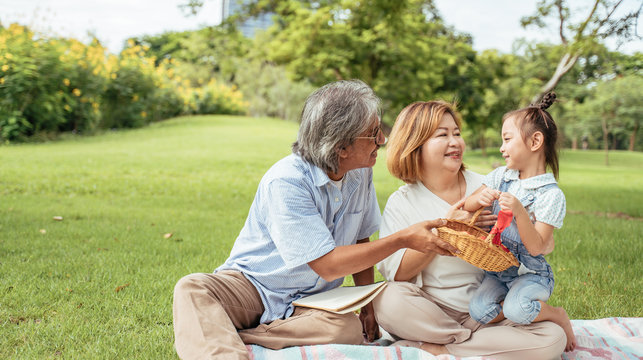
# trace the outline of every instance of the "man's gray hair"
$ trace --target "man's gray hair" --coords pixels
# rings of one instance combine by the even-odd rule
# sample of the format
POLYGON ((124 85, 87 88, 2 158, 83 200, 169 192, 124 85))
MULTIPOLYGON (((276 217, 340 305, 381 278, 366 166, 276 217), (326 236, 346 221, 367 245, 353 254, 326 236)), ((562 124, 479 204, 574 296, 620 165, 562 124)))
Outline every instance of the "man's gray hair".
POLYGON ((292 146, 293 152, 327 172, 337 173, 339 169, 339 150, 349 145, 372 125, 372 120, 380 114, 380 100, 369 86, 360 80, 342 80, 325 85, 314 92, 307 98, 301 114, 301 122, 296 142, 292 146))

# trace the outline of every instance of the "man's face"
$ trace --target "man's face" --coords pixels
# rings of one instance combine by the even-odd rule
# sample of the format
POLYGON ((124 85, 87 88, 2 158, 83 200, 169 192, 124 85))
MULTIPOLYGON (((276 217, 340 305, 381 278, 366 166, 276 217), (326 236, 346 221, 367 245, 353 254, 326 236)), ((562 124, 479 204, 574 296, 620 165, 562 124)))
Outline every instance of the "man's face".
POLYGON ((346 171, 359 168, 368 167, 373 167, 376 162, 378 149, 385 143, 385 138, 380 126, 380 120, 376 117, 365 133, 361 134, 355 140, 352 144, 345 148, 340 153, 340 161, 346 171))

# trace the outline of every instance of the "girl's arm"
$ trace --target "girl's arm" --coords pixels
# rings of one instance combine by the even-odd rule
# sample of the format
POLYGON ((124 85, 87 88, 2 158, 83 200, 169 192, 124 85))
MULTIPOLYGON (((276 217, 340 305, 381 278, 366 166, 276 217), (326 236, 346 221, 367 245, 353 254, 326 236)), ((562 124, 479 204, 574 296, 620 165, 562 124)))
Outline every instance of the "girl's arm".
POLYGON ((553 233, 554 227, 551 225, 537 221, 533 224, 525 208, 516 197, 506 192, 502 192, 499 198, 499 203, 502 210, 511 210, 515 218, 519 233, 522 241, 531 256, 537 256, 543 254, 547 254, 553 251, 554 245, 553 233))
POLYGON ((486 207, 491 206, 494 200, 498 198, 500 192, 484 185, 483 185, 474 192, 474 193, 467 197, 464 204, 463 209, 470 212, 474 212, 482 207, 486 207))

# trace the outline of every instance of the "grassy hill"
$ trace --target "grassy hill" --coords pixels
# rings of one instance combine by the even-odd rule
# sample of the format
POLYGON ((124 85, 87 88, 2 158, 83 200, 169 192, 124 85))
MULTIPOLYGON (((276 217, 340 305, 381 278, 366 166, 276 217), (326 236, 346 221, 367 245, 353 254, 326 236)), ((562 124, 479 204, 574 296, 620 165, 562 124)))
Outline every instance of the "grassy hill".
MULTIPOLYGON (((210 272, 224 261, 244 221, 261 176, 274 162, 290 153, 298 125, 278 120, 225 116, 181 117, 137 130, 112 132, 92 137, 72 137, 57 142, 0 147, 0 332, 0 358, 174 358, 172 322, 172 291, 177 279, 191 272, 210 272)), ((548 258, 556 274, 556 288, 550 303, 565 307, 572 318, 580 319, 619 316, 643 316, 639 298, 642 288, 640 255, 643 248, 643 153, 610 152, 610 167, 605 167, 603 152, 569 152, 562 153, 560 184, 567 196, 568 212, 564 227, 555 233, 557 248, 548 258)), ((381 208, 401 182, 391 177, 385 167, 385 152, 381 150, 375 170, 375 183, 381 208)), ((473 151, 464 158, 471 169, 486 174, 500 157, 484 157, 473 151)))

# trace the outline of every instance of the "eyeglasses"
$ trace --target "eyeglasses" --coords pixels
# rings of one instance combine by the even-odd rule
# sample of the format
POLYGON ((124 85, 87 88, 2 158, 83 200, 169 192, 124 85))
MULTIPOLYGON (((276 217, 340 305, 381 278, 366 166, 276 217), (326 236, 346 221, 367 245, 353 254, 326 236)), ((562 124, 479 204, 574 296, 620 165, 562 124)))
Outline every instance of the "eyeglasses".
POLYGON ((377 146, 381 146, 386 144, 388 139, 385 136, 381 128, 381 126, 377 126, 376 132, 374 136, 366 137, 357 137, 354 139, 372 139, 377 146))

